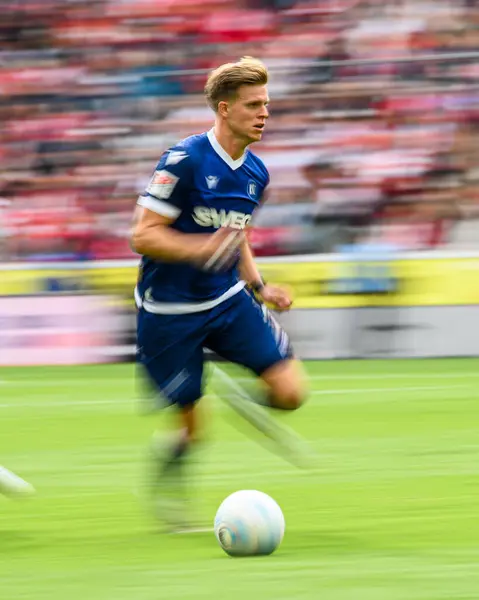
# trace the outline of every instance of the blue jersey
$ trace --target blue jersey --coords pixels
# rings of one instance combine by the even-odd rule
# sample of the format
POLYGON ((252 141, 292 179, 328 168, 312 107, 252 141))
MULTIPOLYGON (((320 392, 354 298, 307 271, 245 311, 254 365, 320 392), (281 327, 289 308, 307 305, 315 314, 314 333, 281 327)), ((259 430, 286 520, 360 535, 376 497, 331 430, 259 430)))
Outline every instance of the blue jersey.
MULTIPOLYGON (((251 220, 254 210, 258 207, 265 189, 269 182, 268 172, 262 161, 248 150, 238 160, 233 160, 221 146, 212 131, 187 138, 163 154, 147 187, 138 200, 138 204, 161 215, 175 219, 171 226, 175 230, 188 234, 211 233, 223 226, 239 229, 245 228, 251 220)), ((244 283, 239 281, 238 264, 223 272, 208 272, 187 263, 179 263, 156 260, 143 256, 141 262, 137 288, 135 292, 137 303, 142 304, 146 311, 162 314, 176 314, 196 312, 210 308, 227 299, 242 289, 244 283)))

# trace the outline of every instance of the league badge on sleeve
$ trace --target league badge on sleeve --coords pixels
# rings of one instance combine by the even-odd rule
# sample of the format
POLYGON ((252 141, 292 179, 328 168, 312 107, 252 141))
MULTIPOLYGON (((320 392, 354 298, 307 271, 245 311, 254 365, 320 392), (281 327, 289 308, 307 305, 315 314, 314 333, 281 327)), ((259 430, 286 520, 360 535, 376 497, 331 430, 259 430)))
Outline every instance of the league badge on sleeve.
POLYGON ((155 171, 155 172, 147 188, 147 193, 148 193, 155 197, 163 199, 168 199, 171 195, 179 179, 177 176, 166 170, 155 171))

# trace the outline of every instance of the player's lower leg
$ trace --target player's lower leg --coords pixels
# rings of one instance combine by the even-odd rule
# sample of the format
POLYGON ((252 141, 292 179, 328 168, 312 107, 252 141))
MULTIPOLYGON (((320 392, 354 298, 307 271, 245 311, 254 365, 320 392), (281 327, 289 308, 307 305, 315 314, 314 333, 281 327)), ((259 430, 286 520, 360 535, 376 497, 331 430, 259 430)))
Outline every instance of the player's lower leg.
POLYGON ((35 491, 34 487, 29 483, 14 473, 4 467, 0 466, 0 493, 12 497, 28 496, 33 494, 35 491))
POLYGON ((188 501, 187 478, 187 460, 196 439, 196 420, 192 407, 180 410, 180 427, 173 435, 169 436, 169 441, 165 442, 157 433, 154 437, 152 443, 153 470, 152 485, 153 498, 157 515, 172 529, 179 529, 187 526, 187 507, 188 501))
POLYGON ((213 374, 217 381, 221 382, 221 391, 215 392, 215 396, 221 399, 246 421, 265 436, 266 440, 270 441, 274 450, 279 453, 287 460, 297 466, 304 467, 312 466, 314 454, 305 440, 290 428, 277 421, 261 406, 257 403, 253 394, 237 381, 216 365, 213 365, 213 374))

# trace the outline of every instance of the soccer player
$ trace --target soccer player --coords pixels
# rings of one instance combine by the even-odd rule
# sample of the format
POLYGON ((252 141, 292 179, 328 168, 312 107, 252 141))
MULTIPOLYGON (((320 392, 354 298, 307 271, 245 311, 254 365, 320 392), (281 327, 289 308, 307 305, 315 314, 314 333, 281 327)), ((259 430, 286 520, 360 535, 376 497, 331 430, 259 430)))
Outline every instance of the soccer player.
POLYGON ((4 467, 0 466, 0 493, 10 497, 27 496, 32 495, 35 491, 32 485, 4 467))
POLYGON ((287 334, 265 308, 265 303, 278 311, 288 310, 293 302, 286 290, 263 281, 244 232, 260 204, 270 178, 264 163, 247 148, 251 144, 261 140, 269 114, 268 73, 261 61, 245 56, 240 62, 224 64, 209 74, 204 94, 215 115, 214 126, 210 131, 184 139, 163 154, 147 187, 138 200, 131 238, 132 248, 142 256, 135 296, 138 309, 137 332, 138 358, 154 387, 165 401, 178 408, 179 428, 160 469, 164 475, 178 472, 191 447, 198 438, 198 419, 195 407, 203 392, 204 347, 227 360, 245 367, 261 378, 267 391, 266 405, 277 409, 294 410, 301 406, 305 397, 305 386, 302 369, 294 356, 287 334))

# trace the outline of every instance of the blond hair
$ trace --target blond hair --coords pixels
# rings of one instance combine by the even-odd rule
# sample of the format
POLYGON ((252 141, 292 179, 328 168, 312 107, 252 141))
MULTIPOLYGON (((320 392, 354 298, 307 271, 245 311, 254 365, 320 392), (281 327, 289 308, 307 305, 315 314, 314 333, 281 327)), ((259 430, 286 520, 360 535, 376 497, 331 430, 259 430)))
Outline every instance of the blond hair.
POLYGON ((244 85, 266 85, 268 81, 268 71, 264 64, 259 60, 249 56, 245 56, 235 63, 227 63, 222 65, 210 73, 205 86, 204 91, 208 104, 216 113, 219 102, 229 100, 234 98, 239 88, 244 85))

